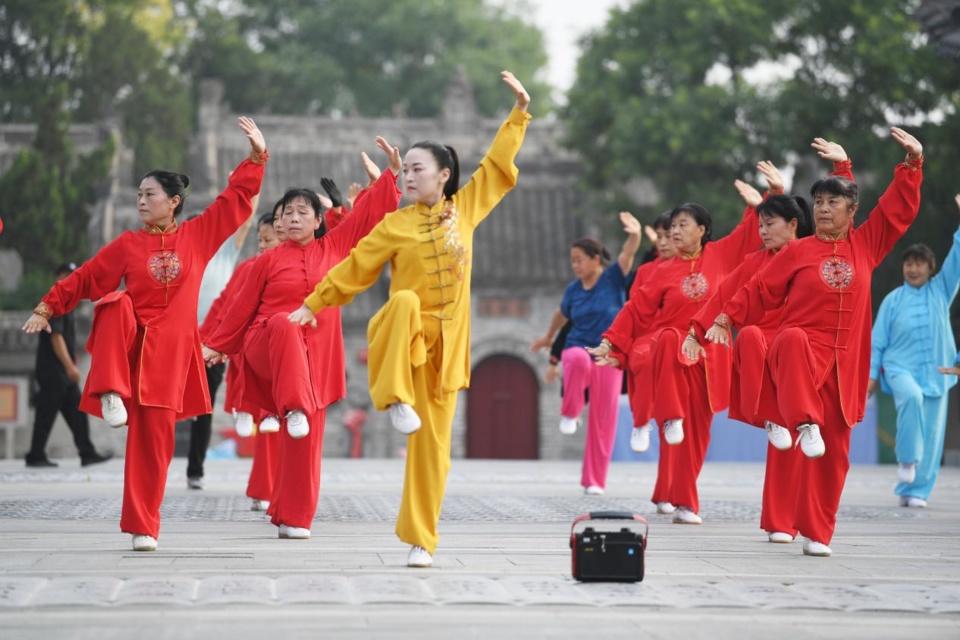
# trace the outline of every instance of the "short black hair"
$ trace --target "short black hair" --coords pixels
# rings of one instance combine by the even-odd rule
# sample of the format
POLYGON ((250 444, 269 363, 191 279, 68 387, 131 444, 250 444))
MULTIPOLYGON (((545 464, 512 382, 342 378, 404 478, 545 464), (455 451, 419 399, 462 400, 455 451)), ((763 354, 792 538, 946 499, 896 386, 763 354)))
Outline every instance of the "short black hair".
POLYGON ((901 257, 901 267, 907 260, 914 260, 928 263, 932 272, 936 270, 936 258, 934 252, 926 244, 918 243, 910 246, 904 251, 901 257))
POLYGON ((707 208, 702 205, 695 203, 686 203, 678 206, 672 210, 670 214, 671 224, 675 218, 684 213, 692 217, 698 226, 705 226, 705 231, 701 239, 701 247, 712 239, 712 218, 707 208))

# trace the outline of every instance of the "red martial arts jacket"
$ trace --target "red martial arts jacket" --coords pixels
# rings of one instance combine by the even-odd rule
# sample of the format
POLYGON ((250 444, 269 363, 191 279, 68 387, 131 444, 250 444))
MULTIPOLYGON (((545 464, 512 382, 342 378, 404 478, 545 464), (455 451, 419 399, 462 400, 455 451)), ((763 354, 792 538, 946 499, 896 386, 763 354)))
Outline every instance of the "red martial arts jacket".
MULTIPOLYGON (((373 186, 356 200, 354 208, 345 221, 319 239, 304 246, 289 240, 257 257, 242 287, 223 314, 220 323, 207 343, 210 348, 229 355, 236 355, 242 351, 247 332, 264 328, 269 318, 278 313, 288 314, 302 306, 304 300, 332 267, 345 258, 361 239, 389 213, 397 209, 401 195, 396 185, 397 176, 387 168, 373 186)), ((317 328, 303 327, 309 366, 310 384, 318 410, 345 396, 345 370, 344 349, 339 307, 330 307, 317 314, 317 328)), ((255 384, 257 378, 249 374, 246 359, 241 373, 244 401, 268 411, 275 410, 272 390, 255 384)))
MULTIPOLYGON (((200 284, 206 265, 220 247, 252 213, 251 198, 260 191, 265 166, 246 160, 229 177, 228 186, 201 215, 162 231, 155 227, 125 232, 53 287, 43 299, 55 316, 68 312, 82 299, 97 300, 114 292, 123 280, 133 305, 138 325, 137 350, 131 361, 134 399, 142 406, 162 407, 175 410, 178 420, 209 413, 211 408, 196 319, 200 284)), ((98 417, 102 415, 100 400, 84 390, 80 409, 98 417)), ((98 335, 95 322, 89 341, 112 338, 98 335)))
MULTIPOLYGON (((660 328, 675 328, 684 333, 689 329, 691 319, 707 300, 718 285, 739 263, 745 255, 756 250, 760 244, 756 211, 751 207, 746 207, 742 221, 729 235, 719 240, 708 242, 697 257, 689 259, 680 256, 663 262, 647 277, 637 294, 629 300, 604 335, 612 344, 611 354, 625 363, 635 341, 650 331, 655 320, 660 328)), ((706 345, 708 357, 705 363, 711 408, 715 413, 727 407, 731 363, 729 350, 723 347, 716 348, 706 345)))
POLYGON ((816 365, 815 375, 818 389, 837 365, 841 408, 848 427, 863 419, 870 365, 871 291, 872 272, 914 221, 919 210, 922 169, 902 164, 895 169, 894 179, 866 221, 837 241, 814 236, 792 242, 772 258, 765 269, 751 278, 722 308, 734 327, 757 324, 767 311, 783 305, 780 329, 800 327, 809 338, 816 365))

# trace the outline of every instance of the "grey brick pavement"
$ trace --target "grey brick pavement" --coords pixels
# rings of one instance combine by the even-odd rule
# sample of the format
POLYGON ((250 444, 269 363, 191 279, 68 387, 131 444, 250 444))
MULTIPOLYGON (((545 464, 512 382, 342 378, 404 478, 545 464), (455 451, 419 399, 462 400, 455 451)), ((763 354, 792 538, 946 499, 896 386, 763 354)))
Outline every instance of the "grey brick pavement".
POLYGON ((581 496, 577 463, 455 460, 441 523, 442 538, 433 570, 406 569, 406 550, 391 533, 402 480, 401 460, 325 460, 320 509, 309 541, 277 540, 275 528, 242 497, 249 461, 210 461, 205 491, 188 491, 178 463, 171 468, 159 551, 147 554, 130 552, 129 537, 117 532, 123 461, 83 470, 72 460, 53 471, 28 473, 19 462, 0 463, 0 627, 16 638, 259 638, 267 633, 298 637, 550 637, 643 638, 647 637, 960 638, 960 469, 947 468, 927 510, 900 509, 892 492, 893 467, 855 467, 847 484, 831 559, 802 557, 799 543, 771 546, 757 526, 763 469, 760 465, 708 464, 701 479, 703 526, 674 526, 645 500, 656 476, 654 465, 614 464, 605 497, 581 496), (578 584, 569 577, 568 525, 578 513, 599 509, 626 509, 646 514, 651 524, 646 580, 639 584, 578 584))

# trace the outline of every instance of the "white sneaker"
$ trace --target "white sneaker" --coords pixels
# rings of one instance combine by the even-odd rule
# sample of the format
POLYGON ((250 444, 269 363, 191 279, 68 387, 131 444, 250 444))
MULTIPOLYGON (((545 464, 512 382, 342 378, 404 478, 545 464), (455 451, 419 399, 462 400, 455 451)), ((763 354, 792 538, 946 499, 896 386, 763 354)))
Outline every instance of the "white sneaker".
POLYGON ((199 490, 203 490, 204 484, 202 477, 187 477, 187 485, 189 489, 199 490))
POLYGON ((408 567, 421 568, 428 568, 432 566, 432 556, 424 548, 417 546, 412 546, 408 555, 407 564, 408 567))
POLYGON ((295 439, 299 439, 308 435, 310 430, 306 415, 301 410, 295 410, 288 413, 286 417, 288 434, 295 439))
POLYGON ((900 496, 900 507, 923 508, 927 507, 927 503, 926 500, 913 496, 900 496))
POLYGON ((278 417, 270 415, 263 418, 259 425, 259 431, 263 433, 275 433, 280 431, 280 422, 278 417))
POLYGON ((239 437, 248 437, 253 434, 254 424, 253 416, 249 413, 240 411, 236 413, 235 420, 235 431, 239 437))
POLYGON ((264 512, 268 510, 270 502, 266 500, 253 499, 251 506, 251 511, 264 512))
POLYGON ((116 393, 110 392, 100 396, 103 419, 113 428, 120 428, 126 426, 128 418, 127 412, 120 396, 116 393))
POLYGON ((794 537, 788 533, 784 532, 779 532, 776 531, 768 533, 768 538, 769 542, 774 543, 791 543, 794 541, 794 537))
POLYGON ((769 421, 765 421, 765 428, 770 444, 775 448, 781 451, 789 450, 793 445, 792 437, 788 429, 769 421))
POLYGON ((805 455, 810 458, 817 458, 822 457, 825 453, 825 444, 821 436, 819 425, 810 423, 800 425, 797 429, 799 435, 797 439, 797 443, 805 455))
POLYGON ((673 523, 678 524, 685 524, 698 525, 702 524, 702 518, 687 508, 682 506, 678 506, 673 516, 673 523))
POLYGON ((306 528, 293 527, 281 524, 278 528, 278 538, 283 539, 310 539, 310 530, 306 528))
POLYGON ((664 438, 667 444, 672 445, 676 445, 681 444, 684 438, 683 423, 683 418, 679 419, 667 420, 663 427, 664 438))
POLYGON ((672 514, 676 511, 676 507, 672 503, 668 502, 657 502, 656 509, 658 514, 665 514, 667 515, 672 514))
POLYGON ((803 543, 803 555, 822 557, 828 557, 832 555, 831 549, 825 544, 808 539, 805 539, 803 543))
POLYGON ((898 464, 898 480, 903 483, 907 484, 914 483, 916 476, 916 463, 904 464, 898 464))
POLYGON ((576 433, 578 426, 578 422, 577 418, 572 418, 561 415, 561 418, 559 424, 559 429, 562 434, 567 435, 571 435, 576 433))
POLYGON ((632 451, 639 453, 645 453, 649 448, 650 444, 651 426, 649 424, 633 429, 630 438, 630 447, 632 451))
POLYGON ((584 490, 585 495, 603 495, 605 490, 601 487, 594 485, 586 486, 584 490))
POLYGON ((154 537, 146 535, 140 535, 134 534, 132 537, 132 546, 134 551, 155 551, 157 547, 157 541, 154 537))
POLYGON ((411 405, 402 402, 398 402, 388 406, 388 413, 393 427, 399 432, 405 435, 409 435, 416 432, 421 426, 421 420, 415 410, 411 405))

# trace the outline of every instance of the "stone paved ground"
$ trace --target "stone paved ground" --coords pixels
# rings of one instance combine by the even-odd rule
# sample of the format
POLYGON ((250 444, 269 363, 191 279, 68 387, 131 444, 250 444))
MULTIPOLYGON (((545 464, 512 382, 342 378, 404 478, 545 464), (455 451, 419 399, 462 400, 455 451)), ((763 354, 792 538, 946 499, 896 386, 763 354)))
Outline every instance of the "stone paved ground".
POLYGON ((565 638, 776 637, 791 638, 960 638, 960 469, 945 468, 928 510, 902 510, 891 492, 893 467, 854 467, 847 484, 831 559, 804 558, 799 543, 771 546, 757 527, 761 465, 709 464, 701 477, 703 527, 672 525, 645 501, 655 478, 654 465, 614 464, 605 497, 581 496, 576 462, 454 461, 441 526, 442 539, 431 571, 405 568, 406 549, 392 534, 402 477, 401 460, 325 460, 320 510, 309 541, 277 540, 275 529, 242 498, 249 461, 210 461, 205 491, 187 491, 179 459, 170 472, 159 551, 147 554, 130 552, 129 537, 117 532, 123 461, 82 470, 74 459, 51 472, 27 472, 19 461, 0 463, 0 626, 4 638, 261 638, 270 632, 280 638, 565 638), (569 524, 577 514, 596 509, 624 509, 646 514, 651 523, 646 579, 640 584, 578 584, 570 578, 569 524))

